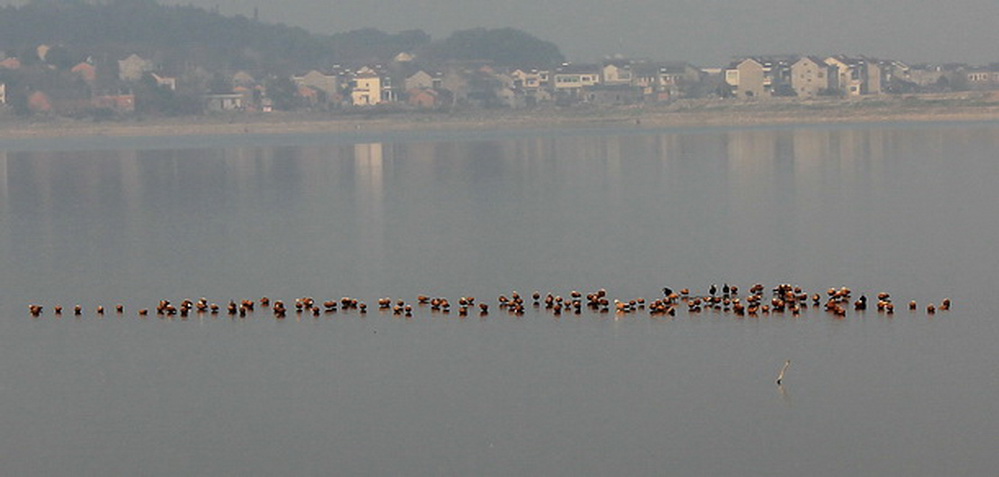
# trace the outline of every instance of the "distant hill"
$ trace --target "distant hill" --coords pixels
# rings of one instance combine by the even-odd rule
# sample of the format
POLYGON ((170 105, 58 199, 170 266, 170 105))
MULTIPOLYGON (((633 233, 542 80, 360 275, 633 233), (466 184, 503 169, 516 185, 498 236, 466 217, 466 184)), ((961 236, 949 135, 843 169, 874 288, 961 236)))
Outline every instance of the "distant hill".
POLYGON ((370 28, 326 36, 311 33, 301 28, 265 23, 239 15, 231 17, 193 6, 163 6, 152 0, 112 0, 100 2, 77 0, 35 0, 24 6, 0 8, 0 49, 29 63, 35 47, 42 44, 56 47, 67 64, 98 54, 117 59, 136 52, 171 70, 193 65, 213 70, 232 70, 243 69, 262 72, 285 72, 351 62, 388 61, 400 51, 425 53, 437 60, 460 59, 485 59, 501 64, 555 64, 563 58, 555 45, 514 29, 485 30, 479 29, 457 32, 446 39, 434 43, 425 32, 414 30, 391 34, 370 28))
POLYGON ((444 59, 471 60, 487 60, 499 65, 545 67, 559 64, 564 61, 564 57, 555 44, 541 40, 525 32, 511 28, 491 29, 478 28, 456 32, 442 41, 431 45, 430 52, 432 57, 444 59))
POLYGON ((190 6, 162 6, 151 0, 115 0, 102 4, 90 4, 80 1, 60 0, 34 1, 22 7, 7 7, 0 10, 0 46, 9 51, 23 52, 40 44, 59 45, 80 56, 98 53, 121 57, 134 52, 149 58, 156 57, 160 64, 188 62, 227 69, 267 69, 293 67, 297 64, 312 64, 330 59, 333 53, 328 40, 299 28, 261 23, 242 16, 226 17, 214 12, 190 6))

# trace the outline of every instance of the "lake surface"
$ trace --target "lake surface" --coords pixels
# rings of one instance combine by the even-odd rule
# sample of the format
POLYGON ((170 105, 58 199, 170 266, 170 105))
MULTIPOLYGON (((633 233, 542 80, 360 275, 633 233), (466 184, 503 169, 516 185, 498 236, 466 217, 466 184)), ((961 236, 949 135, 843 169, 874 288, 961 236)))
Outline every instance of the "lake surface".
POLYGON ((252 137, 0 141, 0 465, 5 475, 991 475, 999 466, 999 316, 999 124, 984 123, 699 130, 614 130, 252 137), (562 314, 530 306, 519 318, 497 308, 499 294, 607 290, 610 298, 659 298, 664 285, 702 295, 713 283, 756 284, 796 283, 810 293, 848 285, 856 296, 890 292, 898 307, 892 316, 871 309, 838 319, 818 309, 741 318, 721 310, 654 318, 647 312, 562 314), (192 314, 188 319, 137 316, 138 308, 203 296, 217 303, 266 296, 283 299, 355 297, 370 304, 367 315, 351 310, 278 319, 259 309, 245 318, 192 314), (384 295, 414 303, 418 294, 447 297, 473 296, 492 307, 488 316, 447 314, 418 306, 409 320, 374 308, 384 295), (923 307, 949 296, 954 309, 929 316, 923 307), (52 306, 80 303, 84 313, 55 316, 52 306), (98 316, 93 309, 121 302, 126 313, 98 316), (773 381, 786 358, 794 362, 780 388, 773 381), (27 313, 30 302, 47 306, 40 318, 27 313))

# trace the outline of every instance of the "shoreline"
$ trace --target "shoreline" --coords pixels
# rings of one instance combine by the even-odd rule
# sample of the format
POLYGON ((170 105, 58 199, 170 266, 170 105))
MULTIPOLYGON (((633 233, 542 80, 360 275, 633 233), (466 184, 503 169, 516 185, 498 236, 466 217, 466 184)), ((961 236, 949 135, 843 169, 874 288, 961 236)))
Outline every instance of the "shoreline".
MULTIPOLYGON (((54 139, 59 138, 235 135, 252 134, 291 134, 364 132, 559 129, 594 127, 628 127, 650 129, 677 127, 758 127, 794 125, 999 121, 999 102, 985 101, 980 93, 974 98, 906 99, 790 101, 733 102, 703 100, 674 103, 668 106, 591 108, 583 107, 559 109, 466 111, 455 113, 428 112, 318 113, 265 113, 176 118, 139 119, 100 122, 59 118, 45 121, 0 120, 0 139, 54 139)), ((983 96, 990 101, 994 96, 983 96)))

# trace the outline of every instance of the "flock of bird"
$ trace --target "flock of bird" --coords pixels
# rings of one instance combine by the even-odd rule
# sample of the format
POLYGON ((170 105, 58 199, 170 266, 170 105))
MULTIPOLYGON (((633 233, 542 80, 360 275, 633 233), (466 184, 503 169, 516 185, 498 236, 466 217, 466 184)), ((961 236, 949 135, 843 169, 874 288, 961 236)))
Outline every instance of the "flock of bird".
MULTIPOLYGON (((522 316, 528 307, 544 310, 556 316, 566 313, 580 314, 584 309, 600 313, 613 312, 621 316, 643 311, 654 317, 676 316, 677 310, 685 310, 690 314, 711 311, 743 317, 777 314, 797 316, 809 308, 820 309, 836 318, 844 318, 851 307, 856 312, 865 311, 872 300, 863 294, 855 298, 852 290, 846 287, 830 288, 822 293, 806 293, 800 286, 781 284, 772 288, 767 298, 764 285, 757 283, 750 287, 745 295, 740 295, 738 286, 726 284, 719 286, 713 283, 705 293, 696 294, 685 288, 675 291, 667 286, 662 289, 662 296, 650 301, 640 297, 623 300, 610 298, 605 288, 585 294, 574 290, 565 297, 550 292, 543 294, 538 290, 525 297, 515 291, 497 297, 496 308, 513 315, 522 316)), ((311 297, 297 298, 289 306, 283 301, 264 297, 257 299, 230 300, 222 305, 201 298, 196 300, 184 299, 177 305, 164 298, 154 308, 141 308, 136 311, 138 316, 187 317, 192 314, 226 315, 243 318, 257 310, 269 310, 276 319, 284 319, 290 312, 298 315, 309 314, 316 317, 341 311, 355 311, 361 314, 367 313, 368 307, 364 301, 349 297, 319 302, 311 297)), ((378 311, 402 317, 412 317, 415 309, 429 308, 432 312, 449 314, 453 308, 449 298, 418 295, 414 302, 386 297, 376 300, 378 311)), ((465 295, 456 301, 456 313, 463 317, 473 312, 483 316, 490 314, 490 305, 465 295)), ((875 305, 877 312, 892 315, 896 309, 889 292, 876 293, 875 305)), ((924 309, 927 314, 950 310, 952 300, 945 298, 937 305, 928 302, 924 309)), ((82 317, 84 307, 78 304, 66 310, 59 304, 52 307, 53 314, 60 316, 65 312, 82 317)), ((96 314, 103 317, 106 313, 125 314, 125 306, 119 303, 107 309, 102 304, 95 307, 96 314)), ((44 314, 46 306, 39 304, 29 304, 29 313, 35 318, 44 314)), ((916 301, 909 301, 908 309, 915 312, 918 308, 916 301)))

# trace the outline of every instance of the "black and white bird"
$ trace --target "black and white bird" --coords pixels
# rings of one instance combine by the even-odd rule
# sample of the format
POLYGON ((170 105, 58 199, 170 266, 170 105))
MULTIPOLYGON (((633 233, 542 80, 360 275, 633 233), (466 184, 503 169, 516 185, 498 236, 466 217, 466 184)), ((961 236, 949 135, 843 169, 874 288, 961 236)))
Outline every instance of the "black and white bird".
POLYGON ((790 366, 791 365, 791 361, 790 360, 786 360, 776 380, 776 385, 781 386, 786 372, 790 366))

